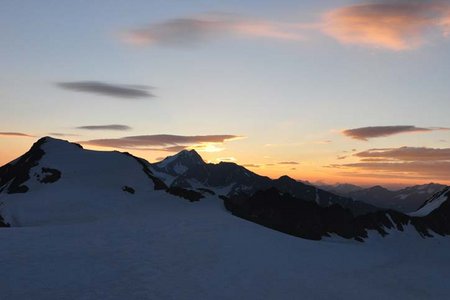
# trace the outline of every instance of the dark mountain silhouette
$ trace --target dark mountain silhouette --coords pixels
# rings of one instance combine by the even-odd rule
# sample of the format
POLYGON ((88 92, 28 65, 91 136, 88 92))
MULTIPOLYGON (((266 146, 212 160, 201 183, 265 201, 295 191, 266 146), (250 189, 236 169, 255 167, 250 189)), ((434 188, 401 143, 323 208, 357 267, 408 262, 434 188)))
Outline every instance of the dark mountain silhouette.
POLYGON ((38 141, 33 145, 29 151, 16 160, 12 162, 7 164, 0 168, 0 193, 6 189, 6 192, 10 194, 19 193, 25 193, 30 189, 24 184, 30 177, 30 169, 38 164, 39 161, 45 153, 40 146, 47 141, 44 137, 38 141))
POLYGON ((281 192, 274 188, 259 191, 249 197, 242 195, 224 199, 224 205, 232 213, 237 216, 279 231, 304 238, 318 240, 335 234, 344 238, 362 241, 367 238, 369 231, 374 231, 385 237, 392 230, 404 231, 407 226, 412 226, 422 237, 432 237, 436 234, 441 235, 450 235, 450 203, 448 199, 450 195, 450 189, 446 188, 425 202, 421 209, 409 215, 393 210, 378 211, 360 215, 354 215, 350 210, 335 204, 325 207, 320 207, 317 203, 294 197, 290 194, 281 192))
MULTIPOLYGON (((94 217, 98 214, 120 214, 120 207, 135 199, 146 199, 147 195, 154 197, 178 197, 193 202, 221 198, 227 210, 237 216, 276 230, 304 238, 317 240, 332 235, 363 241, 373 231, 385 236, 394 230, 403 231, 412 228, 423 237, 450 234, 450 205, 448 201, 450 188, 446 187, 418 205, 419 209, 408 214, 389 209, 381 209, 371 205, 332 193, 285 176, 273 180, 250 171, 234 163, 206 164, 197 152, 185 150, 154 165, 130 154, 114 151, 106 152, 86 150, 77 144, 47 137, 39 140, 24 155, 0 168, 0 195, 1 199, 0 212, 8 212, 0 220, 0 227, 12 226, 64 219, 77 220, 94 217), (79 203, 76 194, 80 191, 89 194, 96 193, 89 201, 79 203), (72 201, 78 202, 76 210, 69 209, 72 201), (16 201, 23 195, 27 201, 16 201), (34 206, 40 202, 44 205, 34 206), (21 208, 22 204, 28 207, 21 208)), ((392 192, 379 186, 357 191, 382 197, 389 196, 392 192)), ((417 186, 402 191, 422 191, 431 186, 417 186)))
POLYGON ((380 186, 376 186, 368 188, 363 188, 355 186, 349 185, 321 186, 324 189, 333 193, 359 201, 361 201, 381 208, 397 210, 403 212, 412 212, 418 209, 422 205, 424 201, 443 189, 445 185, 434 183, 428 183, 430 184, 417 185, 393 191, 380 186))
POLYGON ((296 197, 309 201, 317 202, 321 206, 328 206, 333 204, 337 204, 347 208, 356 214, 360 214, 379 210, 378 208, 360 201, 355 201, 350 198, 339 196, 316 187, 295 180, 287 176, 283 176, 273 180, 268 177, 259 175, 239 165, 229 162, 221 162, 217 164, 205 163, 194 149, 190 151, 185 150, 175 155, 167 158, 160 162, 153 164, 152 168, 156 171, 155 174, 169 175, 170 178, 166 179, 166 184, 172 187, 181 187, 189 189, 200 188, 228 188, 222 195, 228 197, 243 194, 249 196, 259 190, 271 188, 272 187, 296 197))
POLYGON ((342 196, 346 196, 351 192, 359 191, 364 189, 365 188, 356 185, 345 183, 343 184, 328 185, 326 184, 315 184, 315 186, 342 196))

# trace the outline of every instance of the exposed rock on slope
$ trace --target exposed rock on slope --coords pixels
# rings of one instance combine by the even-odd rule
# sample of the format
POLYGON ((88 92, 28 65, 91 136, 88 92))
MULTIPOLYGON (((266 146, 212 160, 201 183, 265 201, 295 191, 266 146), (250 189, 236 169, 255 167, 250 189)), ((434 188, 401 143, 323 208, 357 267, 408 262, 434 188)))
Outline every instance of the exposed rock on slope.
POLYGON ((335 234, 345 238, 361 241, 368 236, 368 231, 373 230, 384 236, 388 234, 390 230, 396 230, 403 231, 406 226, 411 225, 422 237, 431 237, 435 234, 444 235, 450 235, 450 204, 448 200, 450 191, 448 187, 428 200, 421 209, 409 215, 392 210, 379 211, 355 216, 351 211, 336 204, 326 207, 322 207, 313 202, 294 197, 287 193, 283 193, 273 188, 257 192, 250 197, 244 196, 235 196, 224 200, 225 207, 235 215, 262 225, 293 235, 305 238, 317 240, 335 234))

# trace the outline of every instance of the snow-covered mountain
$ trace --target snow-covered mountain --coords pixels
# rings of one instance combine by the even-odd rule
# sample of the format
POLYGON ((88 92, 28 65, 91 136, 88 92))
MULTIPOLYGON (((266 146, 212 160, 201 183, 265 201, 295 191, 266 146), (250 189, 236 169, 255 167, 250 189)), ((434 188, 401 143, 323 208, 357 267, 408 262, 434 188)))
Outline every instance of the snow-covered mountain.
POLYGON ((423 216, 427 215, 433 211, 440 208, 441 205, 445 203, 450 195, 450 187, 445 187, 442 191, 438 192, 435 194, 429 199, 422 204, 417 211, 416 211, 410 214, 412 215, 417 216, 423 216))
POLYGON ((162 172, 175 177, 183 174, 192 169, 204 166, 205 163, 200 155, 194 150, 183 150, 175 155, 167 157, 160 162, 153 165, 154 167, 162 172))
MULTIPOLYGON (((213 187, 215 180, 223 180, 223 174, 217 175, 217 179, 198 182, 205 190, 169 186, 168 180, 177 179, 182 168, 164 170, 126 153, 83 150, 79 145, 49 138, 40 139, 24 156, 0 168, 0 213, 12 227, 0 229, 0 263, 4 275, 0 281, 1 297, 7 299, 273 299, 327 299, 331 298, 350 299, 363 297, 367 299, 445 299, 450 291, 443 278, 449 278, 450 238, 439 236, 448 234, 449 194, 448 189, 430 199, 415 214, 407 215, 392 211, 380 211, 356 217, 341 205, 321 206, 317 202, 295 197, 272 187, 249 196, 244 193, 231 194, 223 200, 217 197, 232 189, 213 187), (322 238, 320 242, 303 239, 265 228, 259 224, 310 239, 322 238), (192 194, 201 197, 192 202, 192 194), (434 238, 422 239, 430 234, 434 238), (353 239, 364 240, 361 244, 353 239)), ((246 170, 234 165, 227 165, 233 172, 229 173, 231 183, 246 170)), ((291 178, 281 178, 286 189, 298 186, 291 178)))
POLYGON ((409 199, 415 196, 421 198, 421 204, 427 200, 430 192, 444 186, 431 184, 426 186, 417 186, 398 191, 392 196, 390 191, 380 186, 376 186, 368 189, 359 189, 355 186, 347 185, 341 186, 341 190, 348 190, 350 195, 358 193, 360 201, 355 201, 349 197, 342 197, 285 176, 274 180, 254 173, 234 163, 224 162, 217 164, 205 163, 195 150, 185 150, 151 166, 154 173, 162 178, 168 186, 203 191, 209 191, 213 194, 220 190, 219 195, 224 199, 226 208, 235 215, 274 229, 297 236, 312 239, 318 239, 335 234, 343 237, 362 241, 368 237, 368 231, 373 230, 384 236, 393 230, 403 231, 407 225, 411 225, 421 236, 434 236, 430 231, 445 235, 450 233, 450 220, 443 216, 437 216, 429 219, 405 214, 395 209, 385 209, 366 204, 363 200, 369 202, 374 198, 383 199, 400 195, 409 195, 403 199, 409 199), (439 232, 433 230, 435 222, 444 224, 439 232), (366 195, 367 199, 362 196, 366 195))
POLYGON ((360 201, 355 201, 347 197, 343 197, 326 191, 293 179, 287 176, 283 176, 277 179, 273 180, 268 177, 261 176, 239 165, 229 162, 221 162, 217 164, 205 163, 195 150, 185 150, 175 155, 168 157, 162 161, 152 165, 152 169, 156 175, 160 177, 169 187, 181 187, 190 189, 219 191, 219 195, 229 197, 243 194, 250 196, 257 191, 271 188, 275 188, 283 192, 289 193, 295 197, 303 199, 307 201, 315 202, 321 206, 327 207, 333 204, 338 204, 347 208, 355 214, 361 214, 380 210, 378 208, 360 201))
POLYGON ((351 198, 355 200, 364 202, 381 208, 397 210, 406 213, 415 211, 428 199, 436 193, 444 189, 447 186, 434 183, 428 183, 430 184, 417 185, 393 191, 380 186, 376 186, 368 188, 363 188, 356 186, 344 184, 332 186, 319 186, 322 188, 338 195, 351 198))
POLYGON ((139 205, 140 201, 156 193, 160 194, 171 193, 183 197, 187 194, 192 193, 201 197, 200 193, 178 189, 174 190, 170 189, 160 179, 153 175, 146 161, 128 154, 115 151, 105 152, 85 150, 80 145, 47 137, 36 142, 27 153, 10 163, 0 168, 0 211, 4 221, 12 226, 27 226, 43 224, 66 223, 94 220, 105 216, 109 217, 120 214, 122 210, 131 205, 139 205))
MULTIPOLYGON (((0 208, 1 222, 14 227, 81 222, 120 215, 126 208, 142 205, 142 201, 155 197, 184 198, 190 201, 197 201, 209 197, 225 200, 225 206, 231 213, 263 225, 301 237, 317 239, 334 234, 347 238, 361 240, 368 236, 367 230, 375 230, 384 236, 391 229, 403 230, 404 226, 411 223, 421 235, 429 235, 428 230, 433 228, 423 213, 409 216, 393 210, 385 210, 327 192, 285 176, 275 180, 254 173, 234 163, 223 163, 215 164, 205 163, 198 152, 185 150, 158 163, 151 164, 128 153, 84 150, 80 145, 47 137, 36 142, 27 153, 10 163, 0 168, 0 208)), ((374 187, 369 191, 383 193, 388 191, 380 187, 374 187)), ((443 216, 433 216, 433 222, 447 222, 447 220, 435 220, 443 216)), ((428 207, 437 201, 430 199, 423 207, 428 207)))
POLYGON ((446 188, 447 186, 441 184, 435 183, 428 183, 430 184, 417 185, 409 187, 404 188, 400 190, 395 191, 392 199, 390 202, 393 209, 397 209, 402 211, 411 212, 417 210, 423 203, 423 198, 427 199, 446 188))

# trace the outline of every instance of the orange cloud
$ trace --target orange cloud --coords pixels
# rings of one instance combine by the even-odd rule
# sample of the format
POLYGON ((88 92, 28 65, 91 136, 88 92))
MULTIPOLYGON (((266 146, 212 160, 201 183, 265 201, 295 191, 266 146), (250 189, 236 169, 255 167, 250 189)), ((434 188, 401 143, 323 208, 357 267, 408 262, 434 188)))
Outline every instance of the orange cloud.
POLYGON ((150 24, 146 26, 125 32, 122 37, 125 42, 137 45, 151 45, 155 44, 167 46, 179 46, 194 45, 203 42, 220 38, 229 35, 245 37, 257 37, 288 40, 300 40, 304 38, 297 29, 290 24, 279 23, 267 21, 260 21, 250 20, 231 14, 209 14, 197 16, 172 19, 159 23, 150 24))
POLYGON ((449 13, 448 11, 447 16, 440 20, 439 25, 441 25, 443 29, 443 33, 445 37, 450 37, 450 11, 449 13))
POLYGON ((154 23, 123 32, 121 36, 124 42, 137 45, 157 45, 179 47, 196 45, 225 37, 265 38, 296 41, 303 40, 311 33, 323 33, 344 44, 353 44, 399 51, 413 49, 427 42, 430 32, 439 32, 445 37, 450 37, 450 4, 439 1, 413 1, 399 0, 390 2, 386 1, 347 6, 334 9, 323 14, 319 20, 312 22, 275 22, 267 20, 258 20, 237 15, 224 13, 206 14, 170 19, 158 23, 154 23))
POLYGON ((293 40, 300 40, 304 38, 300 33, 291 31, 289 29, 290 25, 286 24, 280 24, 271 22, 263 21, 240 21, 229 27, 237 33, 241 35, 257 37, 262 37, 278 39, 293 40))
POLYGON ((359 158, 360 162, 341 164, 334 164, 327 167, 343 170, 349 170, 348 174, 355 176, 361 172, 371 172, 371 176, 375 175, 392 176, 402 178, 424 178, 446 180, 450 180, 450 148, 404 147, 398 148, 372 149, 356 153, 352 156, 359 158))
POLYGON ((405 2, 390 3, 386 2, 355 5, 336 9, 325 14, 322 31, 344 44, 352 44, 370 46, 398 51, 412 49, 421 45, 426 41, 425 33, 430 30, 436 30, 441 31, 444 35, 448 35, 450 31, 450 5, 438 1, 420 2, 405 2))

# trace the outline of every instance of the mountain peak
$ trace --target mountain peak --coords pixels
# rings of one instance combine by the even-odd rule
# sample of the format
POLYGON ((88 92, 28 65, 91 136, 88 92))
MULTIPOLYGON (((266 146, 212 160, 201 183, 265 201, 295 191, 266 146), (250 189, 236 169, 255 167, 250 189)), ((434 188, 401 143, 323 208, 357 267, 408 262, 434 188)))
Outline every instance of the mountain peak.
POLYGON ((69 142, 66 140, 64 140, 56 138, 49 136, 43 136, 45 137, 41 137, 37 142, 43 142, 54 141, 58 141, 69 142))
POLYGON ((372 192, 376 191, 381 192, 389 191, 389 190, 379 185, 374 185, 376 186, 373 186, 367 189, 368 190, 372 191, 372 192))
POLYGON ((277 179, 278 181, 283 182, 297 182, 296 180, 286 175, 283 175, 277 179))
POLYGON ((176 174, 182 174, 188 169, 194 166, 204 165, 205 163, 200 155, 194 150, 189 150, 185 149, 174 155, 166 157, 165 159, 155 164, 157 168, 166 170, 167 171, 171 170, 176 174))
POLYGON ((192 149, 190 150, 184 149, 174 156, 183 157, 188 157, 194 159, 203 161, 202 157, 200 156, 196 150, 192 149))
POLYGON ((62 147, 71 146, 69 147, 76 146, 81 149, 84 148, 80 145, 66 140, 55 138, 48 136, 47 136, 40 138, 38 141, 33 144, 33 147, 40 147, 45 144, 46 149, 47 148, 62 147))
POLYGON ((203 164, 204 162, 202 158, 195 149, 187 150, 189 149, 185 149, 172 156, 166 158, 163 162, 169 158, 171 162, 176 161, 190 163, 203 164))

